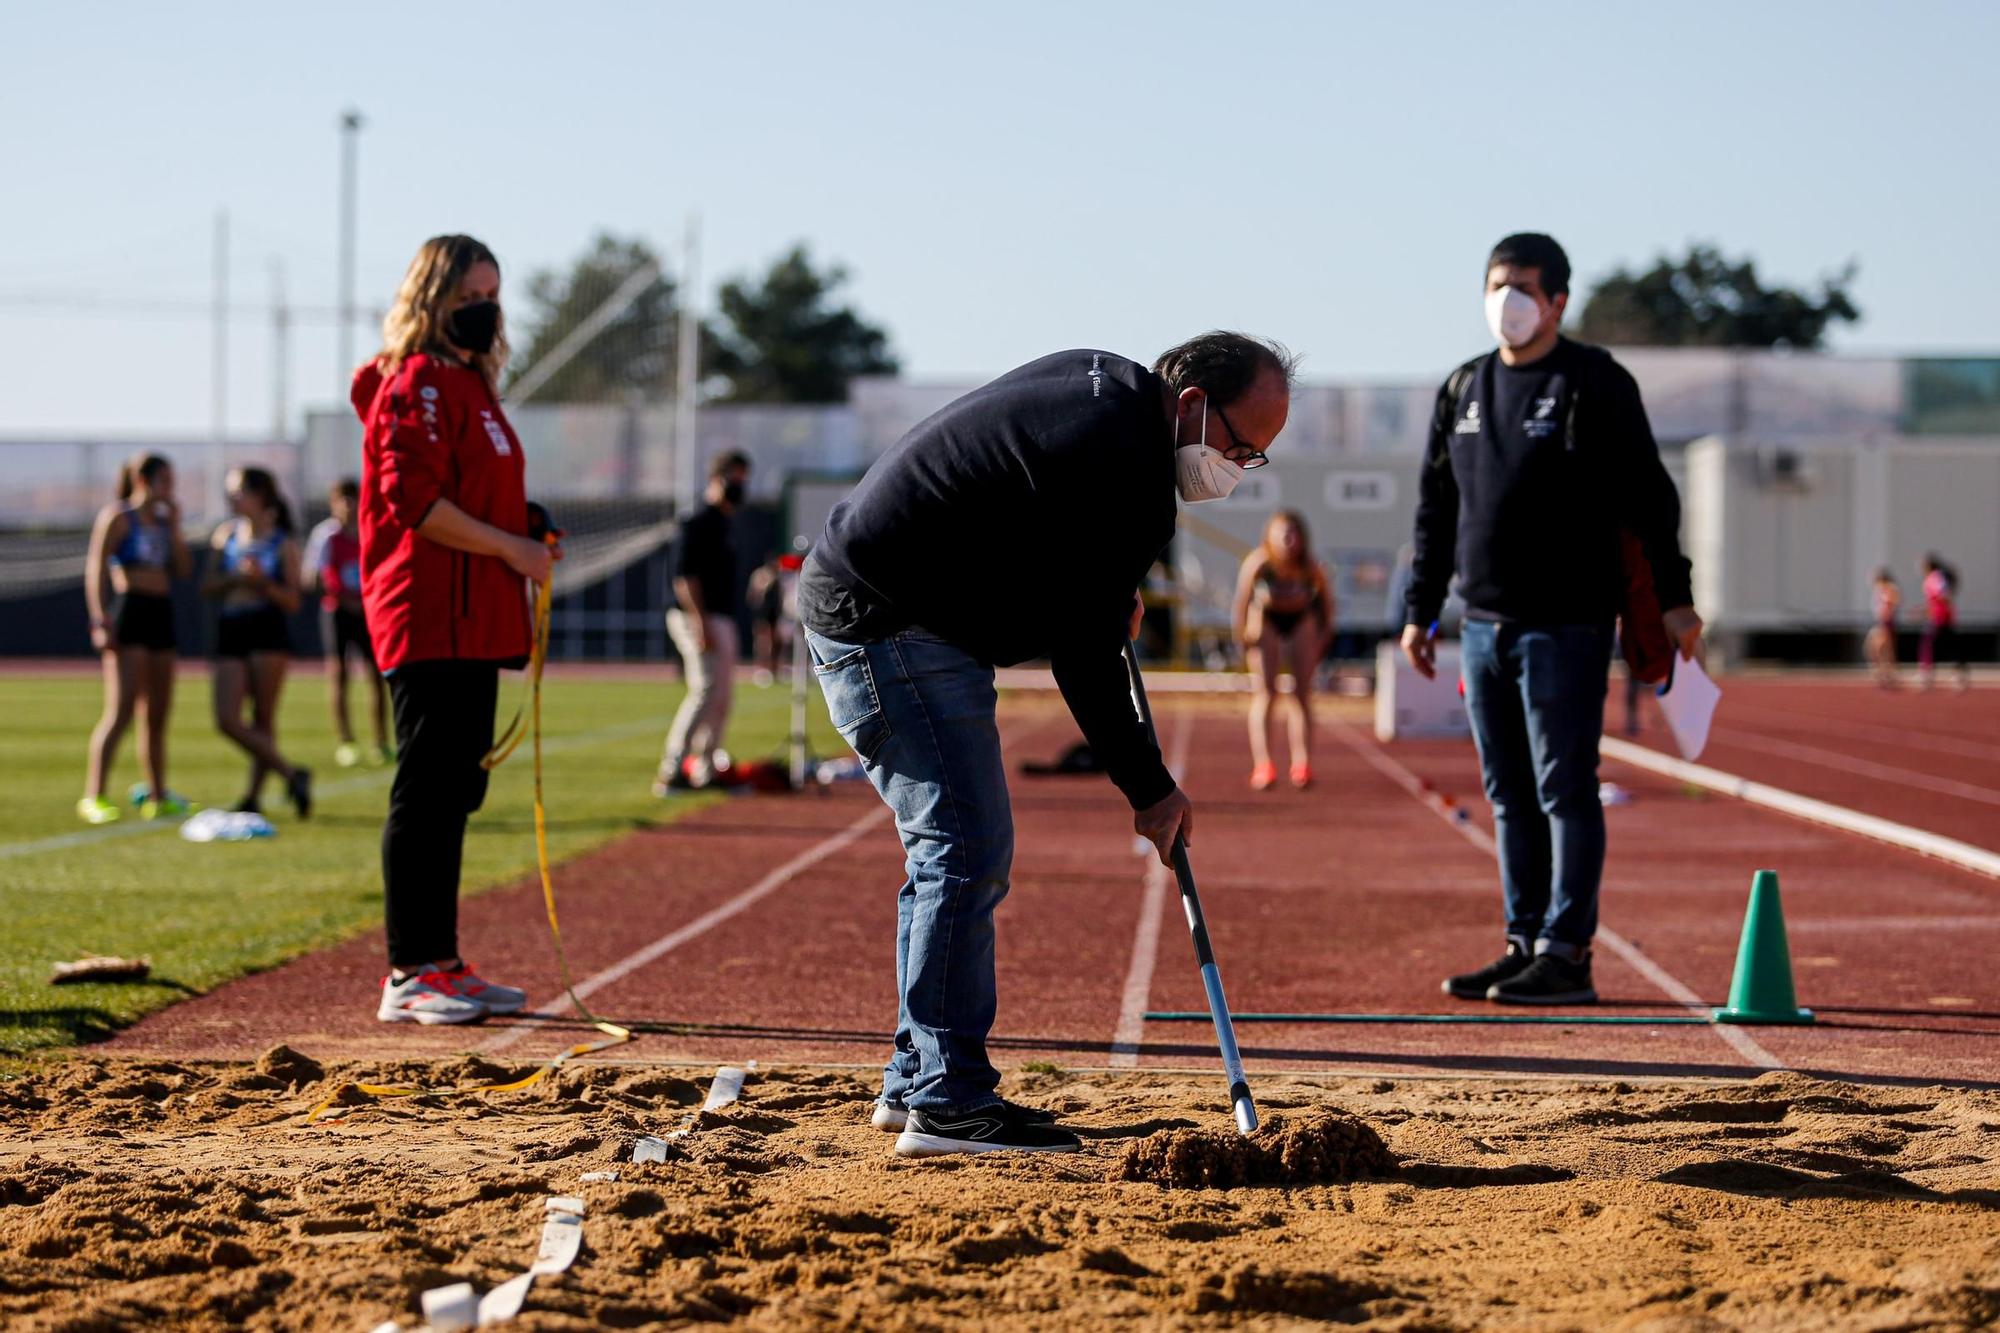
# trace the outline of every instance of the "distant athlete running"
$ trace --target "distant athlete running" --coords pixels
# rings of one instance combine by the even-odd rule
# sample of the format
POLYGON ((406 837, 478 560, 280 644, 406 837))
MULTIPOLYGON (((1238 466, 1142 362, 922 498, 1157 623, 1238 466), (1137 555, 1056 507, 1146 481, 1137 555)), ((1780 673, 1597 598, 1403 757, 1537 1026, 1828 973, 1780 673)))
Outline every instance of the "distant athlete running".
POLYGON ((1956 624, 1955 600, 1959 582, 1956 570, 1935 553, 1927 553, 1920 561, 1926 618, 1919 654, 1920 687, 1926 690, 1931 689, 1937 660, 1941 658, 1957 662, 1958 688, 1962 691, 1970 688, 1970 673, 1956 624))
POLYGON ((1901 593, 1891 570, 1885 566, 1876 570, 1871 587, 1873 622, 1866 636, 1864 647, 1876 684, 1885 690, 1897 687, 1897 665, 1896 622, 1901 602, 1901 593))
POLYGON ((120 806, 106 797, 105 790, 118 744, 142 701, 146 717, 138 744, 146 781, 134 794, 144 818, 182 815, 191 807, 166 785, 166 740, 177 653, 170 594, 172 579, 190 574, 191 557, 182 534, 172 466, 164 456, 145 453, 121 466, 116 501, 99 511, 87 555, 85 588, 93 644, 103 660, 106 707, 91 736, 85 793, 76 806, 85 821, 98 825, 120 819, 120 806))
POLYGON ((316 552, 315 577, 321 596, 320 624, 333 719, 338 740, 334 758, 341 767, 352 767, 361 762, 365 754, 355 740, 349 709, 348 668, 350 657, 358 664, 372 689, 373 757, 386 764, 393 756, 387 740, 387 692, 370 644, 361 593, 361 552, 357 505, 360 483, 351 477, 337 482, 328 493, 333 526, 316 552))
POLYGON ((234 810, 261 814, 261 794, 267 776, 277 774, 284 781, 288 797, 301 819, 309 816, 312 808, 311 771, 286 761, 276 742, 278 700, 287 674, 291 649, 286 617, 297 611, 303 601, 299 549, 290 508, 267 469, 252 466, 234 470, 225 478, 226 492, 234 516, 215 528, 202 592, 220 603, 213 667, 214 714, 217 728, 252 759, 246 790, 234 810), (251 720, 242 718, 246 702, 251 706, 251 720))
POLYGON ((1281 510, 1267 520, 1260 546, 1241 563, 1233 610, 1235 638, 1244 645, 1257 680, 1248 718, 1253 764, 1249 785, 1262 792, 1276 783, 1276 769, 1271 756, 1270 713, 1281 669, 1289 666, 1293 679, 1293 705, 1289 714, 1290 782, 1302 790, 1313 782, 1311 694, 1314 673, 1332 635, 1336 605, 1323 566, 1313 557, 1304 516, 1293 510, 1281 510))

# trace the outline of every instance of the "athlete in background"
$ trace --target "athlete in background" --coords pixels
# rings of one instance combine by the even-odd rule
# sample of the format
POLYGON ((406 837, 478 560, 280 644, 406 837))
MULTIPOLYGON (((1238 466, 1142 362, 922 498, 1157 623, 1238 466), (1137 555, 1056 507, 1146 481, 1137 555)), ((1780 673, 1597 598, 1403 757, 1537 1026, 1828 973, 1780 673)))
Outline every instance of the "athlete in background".
POLYGON ((1901 593, 1891 570, 1885 565, 1876 571, 1871 586, 1873 622, 1866 636, 1864 647, 1876 684, 1886 690, 1897 687, 1896 619, 1901 603, 1901 593))
POLYGON ((320 623, 333 720, 338 740, 334 758, 341 767, 352 767, 363 761, 364 753, 354 738, 349 709, 348 666, 351 657, 365 674, 372 691, 373 756, 384 764, 394 757, 387 738, 387 692, 369 640, 361 593, 361 548, 358 523, 359 482, 349 477, 336 483, 329 492, 332 528, 317 547, 314 575, 321 597, 320 623))
POLYGON ((177 653, 170 595, 172 579, 188 577, 192 558, 183 538, 171 464, 160 454, 144 454, 127 461, 120 469, 116 501, 101 509, 94 524, 87 557, 85 587, 92 643, 103 660, 105 708, 91 736, 85 792, 76 807, 88 823, 103 824, 120 819, 121 809, 104 792, 118 745, 141 703, 146 717, 138 745, 146 781, 135 793, 144 818, 186 814, 191 807, 166 786, 166 739, 177 653))
POLYGON ((311 770, 287 762, 276 744, 277 710, 292 651, 286 619, 303 604, 300 552, 290 508, 269 471, 255 466, 232 470, 224 481, 233 516, 218 526, 212 536, 210 561, 201 587, 204 595, 220 601, 213 669, 214 716, 218 729, 252 759, 246 792, 233 809, 261 814, 261 792, 267 777, 275 773, 283 779, 289 799, 301 818, 311 815, 311 770), (252 713, 247 723, 243 716, 246 701, 252 713))
POLYGON ((1253 765, 1249 783, 1254 790, 1267 790, 1277 781, 1271 753, 1270 713, 1282 668, 1290 668, 1294 684, 1288 723, 1291 785, 1302 790, 1313 782, 1311 692, 1314 675, 1333 633, 1335 602, 1324 568, 1313 556, 1304 517, 1296 511, 1280 510, 1267 521, 1260 544, 1241 564, 1233 608, 1234 633, 1245 649, 1257 681, 1248 716, 1253 765))
POLYGON ((1939 658, 1955 661, 1958 673, 1958 688, 1962 691, 1970 688, 1970 675, 1956 621, 1955 601, 1959 583, 1957 570, 1934 552, 1925 554, 1919 565, 1925 602, 1925 625, 1920 643, 1919 666, 1920 688, 1931 689, 1936 664, 1939 658))

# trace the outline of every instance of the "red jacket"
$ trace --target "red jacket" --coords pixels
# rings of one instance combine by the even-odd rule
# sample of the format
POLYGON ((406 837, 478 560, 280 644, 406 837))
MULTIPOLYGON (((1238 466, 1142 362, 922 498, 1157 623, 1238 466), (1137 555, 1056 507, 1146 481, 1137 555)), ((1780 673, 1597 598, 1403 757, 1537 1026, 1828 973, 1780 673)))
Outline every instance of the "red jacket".
POLYGON ((435 542, 415 532, 437 500, 448 499, 471 516, 510 533, 527 535, 524 460, 519 442, 481 372, 420 353, 409 359, 387 380, 372 361, 356 371, 351 398, 365 429, 360 504, 363 604, 376 661, 384 672, 420 661, 447 659, 523 664, 530 651, 530 622, 525 580, 497 557, 471 554, 435 542))

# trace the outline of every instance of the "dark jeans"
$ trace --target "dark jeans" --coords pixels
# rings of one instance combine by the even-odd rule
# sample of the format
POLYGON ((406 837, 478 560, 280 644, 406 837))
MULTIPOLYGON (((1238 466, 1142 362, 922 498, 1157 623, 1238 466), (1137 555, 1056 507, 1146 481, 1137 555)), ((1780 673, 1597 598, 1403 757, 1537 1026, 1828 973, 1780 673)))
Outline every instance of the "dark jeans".
POLYGON ((873 785, 892 811, 906 855, 906 877, 897 897, 897 1026, 883 1081, 882 1100, 928 1111, 967 1112, 997 1104, 997 1075, 985 1046, 996 1013, 994 911, 1007 892, 1014 841, 1012 818, 997 726, 994 672, 959 648, 918 629, 865 645, 834 641, 808 629, 805 636, 832 721, 859 756, 873 785))
POLYGON ((489 778, 480 761, 493 743, 499 667, 487 662, 435 661, 405 665, 388 677, 394 710, 398 762, 382 837, 382 852, 389 961, 396 968, 457 957, 458 890, 467 817, 483 803, 489 778))
POLYGON ((1587 946, 1595 933, 1606 838, 1597 774, 1612 636, 1610 625, 1522 626, 1467 619, 1462 630, 1462 659, 1468 713, 1481 762, 1485 789, 1494 811, 1508 934, 1528 942, 1546 940, 1576 948, 1587 946))

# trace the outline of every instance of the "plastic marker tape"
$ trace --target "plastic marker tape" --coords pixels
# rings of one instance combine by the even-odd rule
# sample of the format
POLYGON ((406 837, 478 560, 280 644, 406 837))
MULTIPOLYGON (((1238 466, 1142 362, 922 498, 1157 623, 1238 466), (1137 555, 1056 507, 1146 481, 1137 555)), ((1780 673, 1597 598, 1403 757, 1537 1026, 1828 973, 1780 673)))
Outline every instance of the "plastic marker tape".
POLYGON ((603 1170, 583 1173, 579 1178, 581 1182, 613 1182, 617 1181, 619 1174, 616 1170, 603 1170))
POLYGON ((546 1200, 544 1206, 547 1213, 536 1260, 528 1271, 493 1289, 478 1304, 477 1323, 484 1326, 516 1318, 536 1277, 561 1273, 571 1266, 580 1251, 583 1201, 571 1196, 558 1196, 546 1200))
MULTIPOLYGON (((734 1103, 739 1097, 747 1075, 747 1068, 724 1066, 719 1068, 703 1106, 702 1111, 713 1111, 734 1103)), ((754 1062, 750 1062, 750 1068, 754 1068, 754 1062)))
POLYGON ((653 1136, 641 1136, 633 1145, 631 1160, 635 1163, 665 1162, 670 1145, 666 1140, 653 1136))
POLYGON ((475 1327, 479 1317, 479 1306, 474 1289, 470 1283, 457 1283, 423 1292, 420 1305, 433 1333, 454 1333, 475 1327))

